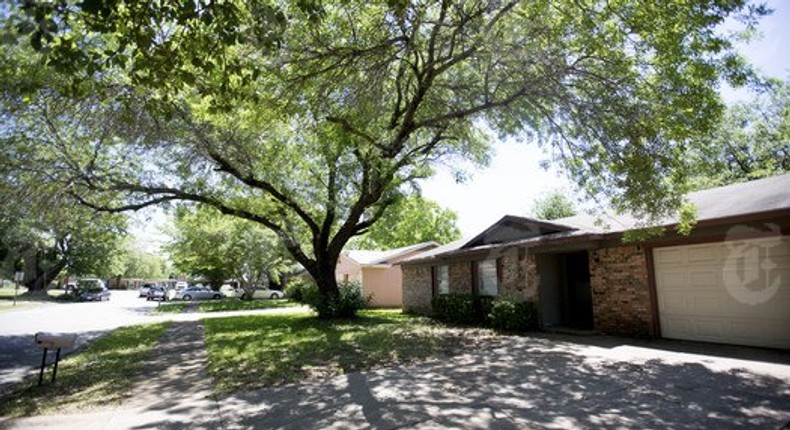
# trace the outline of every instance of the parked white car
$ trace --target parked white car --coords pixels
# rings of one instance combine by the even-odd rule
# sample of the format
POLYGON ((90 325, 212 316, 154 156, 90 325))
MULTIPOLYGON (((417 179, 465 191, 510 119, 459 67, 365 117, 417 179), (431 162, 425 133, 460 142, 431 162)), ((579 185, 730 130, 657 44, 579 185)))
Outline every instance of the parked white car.
MULTIPOLYGON (((252 299, 280 299, 284 298, 284 292, 280 290, 277 290, 265 288, 263 289, 255 289, 253 295, 252 299)), ((242 299, 247 299, 247 292, 241 289, 239 291, 240 295, 238 296, 242 299)))
POLYGON ((225 284, 220 287, 220 292, 224 297, 231 298, 239 297, 240 295, 240 291, 244 292, 242 291, 244 290, 234 288, 233 286, 226 284, 225 284))

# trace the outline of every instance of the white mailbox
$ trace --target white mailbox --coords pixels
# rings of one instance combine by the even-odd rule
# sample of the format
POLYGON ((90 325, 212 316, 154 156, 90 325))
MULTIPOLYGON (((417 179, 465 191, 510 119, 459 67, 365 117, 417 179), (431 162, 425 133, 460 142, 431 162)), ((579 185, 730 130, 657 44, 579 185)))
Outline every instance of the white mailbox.
POLYGON ((76 334, 58 333, 37 332, 35 336, 35 343, 42 348, 50 349, 73 348, 77 336, 76 334))

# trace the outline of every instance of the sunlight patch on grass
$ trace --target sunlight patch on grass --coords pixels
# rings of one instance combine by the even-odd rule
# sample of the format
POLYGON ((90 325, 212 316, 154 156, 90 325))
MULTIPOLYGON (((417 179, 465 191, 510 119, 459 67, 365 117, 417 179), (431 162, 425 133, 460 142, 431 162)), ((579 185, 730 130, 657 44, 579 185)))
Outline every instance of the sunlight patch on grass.
MULTIPOLYGON (((286 299, 276 300, 256 300, 246 301, 233 298, 228 299, 204 301, 197 302, 197 312, 217 312, 250 310, 296 307, 301 306, 299 303, 286 299)), ((171 302, 169 303, 164 303, 156 307, 153 312, 158 313, 181 313, 185 308, 191 304, 190 302, 171 302)))
POLYGON ((311 313, 235 317, 205 320, 207 345, 209 356, 209 368, 216 380, 216 390, 223 392, 259 386, 267 386, 322 379, 350 372, 365 370, 383 366, 407 363, 432 357, 447 356, 463 344, 464 333, 433 322, 428 318, 405 315, 399 310, 363 311, 358 319, 335 321, 319 320, 311 313))
POLYGON ((53 302, 71 301, 71 296, 67 295, 64 290, 51 289, 46 291, 46 294, 42 293, 38 294, 30 295, 26 287, 20 286, 16 292, 13 284, 7 284, 0 289, 0 309, 4 309, 9 306, 13 307, 14 297, 16 294, 17 309, 22 303, 32 306, 44 303, 53 302))
POLYGON ((19 301, 15 304, 10 300, 0 300, 0 313, 4 312, 8 312, 18 310, 24 310, 29 309, 43 305, 46 302, 40 301, 19 301))
POLYGON ((44 385, 37 387, 37 376, 31 378, 0 397, 0 416, 24 416, 87 410, 99 407, 118 404, 127 397, 158 340, 168 325, 163 324, 145 325, 120 328, 98 339, 83 350, 61 360, 58 369, 57 381, 53 386, 47 378, 51 377, 51 365, 46 369, 44 385))

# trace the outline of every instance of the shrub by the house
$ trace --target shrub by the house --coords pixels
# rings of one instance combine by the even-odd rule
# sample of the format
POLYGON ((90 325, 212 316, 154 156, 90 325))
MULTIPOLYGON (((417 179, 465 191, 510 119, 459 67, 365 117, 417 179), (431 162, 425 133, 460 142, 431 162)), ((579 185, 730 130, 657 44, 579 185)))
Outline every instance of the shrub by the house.
POLYGON ((308 305, 321 316, 332 318, 352 318, 356 316, 357 311, 366 308, 372 298, 364 297, 362 292, 361 285, 357 282, 351 282, 345 281, 339 283, 338 287, 339 291, 339 295, 335 297, 327 298, 320 293, 317 287, 313 284, 307 284, 301 288, 302 302, 308 305))
POLYGON ((492 298, 477 296, 469 294, 446 294, 437 296, 432 299, 432 307, 434 317, 440 320, 451 323, 459 324, 482 325, 487 324, 489 311, 491 307, 492 298))
POLYGON ((488 314, 491 325, 494 329, 513 332, 520 332, 534 330, 538 329, 538 322, 537 307, 535 303, 530 301, 519 302, 504 300, 497 300, 492 303, 490 310, 488 314))
POLYGON ((285 295, 289 298, 296 302, 303 303, 304 295, 304 291, 314 285, 312 281, 302 278, 295 278, 288 282, 285 288, 285 295))

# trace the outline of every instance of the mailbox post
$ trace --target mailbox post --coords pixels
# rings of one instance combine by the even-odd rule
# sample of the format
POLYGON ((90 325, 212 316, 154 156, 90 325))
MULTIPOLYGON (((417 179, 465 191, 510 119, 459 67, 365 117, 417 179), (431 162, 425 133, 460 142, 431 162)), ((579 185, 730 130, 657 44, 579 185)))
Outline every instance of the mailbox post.
POLYGON ((17 294, 18 296, 19 283, 24 281, 24 272, 18 271, 14 273, 15 288, 14 295, 13 306, 16 306, 17 294))
POLYGON ((76 334, 50 333, 40 332, 35 334, 34 341, 39 347, 43 348, 43 352, 38 385, 41 386, 43 381, 43 377, 46 361, 47 353, 49 349, 56 349, 56 356, 53 369, 52 379, 52 383, 54 383, 56 379, 58 365, 60 356, 61 348, 73 348, 76 338, 76 334))

